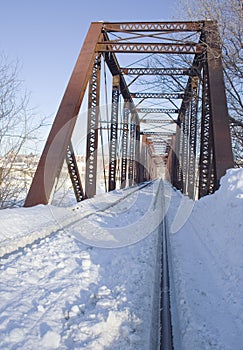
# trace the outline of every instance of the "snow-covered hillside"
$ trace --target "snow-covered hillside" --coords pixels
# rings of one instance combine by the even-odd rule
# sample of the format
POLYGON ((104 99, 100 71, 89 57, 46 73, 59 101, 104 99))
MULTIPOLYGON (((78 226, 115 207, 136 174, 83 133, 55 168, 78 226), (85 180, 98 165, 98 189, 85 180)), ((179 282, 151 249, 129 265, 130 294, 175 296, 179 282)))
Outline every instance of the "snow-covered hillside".
POLYGON ((101 195, 70 208, 56 208, 52 206, 41 206, 0 211, 0 250, 1 256, 0 279, 0 349, 73 349, 98 350, 133 349, 148 350, 154 335, 151 328, 155 293, 155 282, 158 276, 159 223, 163 215, 163 197, 166 203, 166 217, 170 244, 173 323, 176 349, 197 350, 201 349, 240 350, 243 343, 242 309, 243 241, 243 169, 229 171, 223 179, 219 191, 194 203, 166 184, 162 187, 160 180, 138 191, 131 189, 101 195))

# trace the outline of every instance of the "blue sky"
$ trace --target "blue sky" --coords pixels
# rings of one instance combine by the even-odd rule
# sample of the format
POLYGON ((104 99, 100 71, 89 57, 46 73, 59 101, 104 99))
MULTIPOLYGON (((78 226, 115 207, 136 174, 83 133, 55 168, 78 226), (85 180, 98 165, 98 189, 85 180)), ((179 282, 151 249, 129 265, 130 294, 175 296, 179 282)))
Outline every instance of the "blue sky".
POLYGON ((165 20, 173 20, 176 0, 169 0, 138 1, 124 0, 120 1, 76 0, 9 0, 1 1, 0 22, 0 49, 10 60, 19 59, 21 68, 21 77, 27 90, 31 93, 31 106, 35 107, 37 112, 42 115, 50 115, 54 117, 57 110, 89 26, 92 21, 121 21, 148 20, 152 21, 165 20))

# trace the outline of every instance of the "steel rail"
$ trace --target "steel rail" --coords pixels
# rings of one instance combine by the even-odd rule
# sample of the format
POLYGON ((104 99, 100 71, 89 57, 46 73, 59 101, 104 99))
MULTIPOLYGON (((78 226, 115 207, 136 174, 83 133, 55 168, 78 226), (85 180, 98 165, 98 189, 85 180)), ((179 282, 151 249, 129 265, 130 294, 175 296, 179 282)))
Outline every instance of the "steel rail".
POLYGON ((171 311, 170 296, 170 285, 169 274, 168 253, 167 232, 166 228, 165 219, 164 217, 162 224, 162 245, 161 268, 161 284, 160 307, 160 350, 173 350, 174 348, 173 344, 172 323, 171 311))
POLYGON ((154 327, 152 331, 150 350, 173 350, 174 348, 173 342, 172 323, 171 309, 170 296, 170 280, 169 271, 168 254, 167 233, 166 229, 165 206, 165 201, 163 195, 159 198, 159 193, 163 193, 163 182, 161 181, 158 188, 153 205, 155 206, 160 199, 162 202, 162 210, 161 214, 162 220, 159 226, 158 246, 157 265, 156 282, 157 284, 155 293, 155 303, 153 306, 152 316, 154 327), (159 305, 159 311, 158 308, 158 303, 159 305))

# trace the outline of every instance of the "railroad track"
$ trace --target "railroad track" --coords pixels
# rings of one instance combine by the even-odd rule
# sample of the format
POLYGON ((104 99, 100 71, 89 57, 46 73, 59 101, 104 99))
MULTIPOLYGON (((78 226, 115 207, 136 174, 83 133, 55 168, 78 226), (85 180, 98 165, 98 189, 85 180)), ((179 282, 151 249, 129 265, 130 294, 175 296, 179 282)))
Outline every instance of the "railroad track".
MULTIPOLYGON (((165 219, 160 224, 159 230, 160 234, 157 259, 158 271, 157 276, 158 282, 158 288, 154 289, 157 295, 154 299, 154 311, 157 315, 156 326, 157 328, 155 333, 151 335, 151 350, 169 350, 173 349, 173 344, 171 320, 170 305, 170 295, 168 253, 167 251, 168 247, 165 219), (156 341, 152 340, 156 337, 156 341)), ((143 184, 126 190, 119 193, 120 198, 114 200, 110 203, 102 203, 99 208, 82 212, 82 206, 77 205, 72 208, 73 211, 77 210, 79 211, 78 218, 74 216, 67 219, 62 222, 58 222, 59 230, 54 231, 50 229, 48 234, 44 237, 40 237, 27 245, 30 252, 33 246, 36 250, 37 246, 42 245, 47 237, 48 236, 53 240, 55 235, 59 232, 64 231, 66 227, 74 225, 78 223, 82 226, 82 221, 87 219, 91 222, 94 218, 91 216, 104 213, 113 207, 117 210, 116 206, 120 204, 134 194, 139 191, 148 188, 153 185, 153 182, 147 182, 143 184)), ((156 207, 162 199, 159 194, 164 192, 161 186, 163 186, 161 181, 159 185, 156 189, 156 193, 152 204, 152 208, 156 207)), ((16 250, 8 254, 8 257, 15 254, 16 250)), ((66 235, 66 233, 62 232, 60 237, 66 235)))
MULTIPOLYGON (((0 242, 0 246, 4 247, 4 249, 0 249, 0 258, 4 258, 8 255, 13 254, 21 248, 22 249, 26 246, 31 246, 33 244, 39 243, 48 236, 52 236, 61 230, 62 230, 83 220, 88 219, 93 215, 104 212, 119 204, 128 198, 144 188, 148 187, 152 185, 154 181, 147 181, 147 182, 140 184, 124 189, 113 196, 109 196, 109 203, 104 203, 103 199, 102 197, 101 202, 95 202, 96 209, 94 208, 90 209, 84 209, 82 204, 83 202, 70 208, 68 208, 69 214, 64 217, 59 217, 58 213, 55 212, 55 208, 49 206, 50 216, 51 219, 48 227, 35 227, 32 232, 25 232, 22 237, 19 233, 16 237, 7 238, 7 239, 0 242)), ((88 200, 92 203, 93 199, 88 200)))
POLYGON ((160 295, 160 350, 174 350, 173 342, 172 325, 171 306, 170 291, 171 291, 170 284, 170 275, 168 258, 168 242, 166 222, 165 221, 165 217, 161 225, 162 227, 161 234, 162 232, 162 245, 161 268, 161 279, 160 288, 161 286, 160 295))

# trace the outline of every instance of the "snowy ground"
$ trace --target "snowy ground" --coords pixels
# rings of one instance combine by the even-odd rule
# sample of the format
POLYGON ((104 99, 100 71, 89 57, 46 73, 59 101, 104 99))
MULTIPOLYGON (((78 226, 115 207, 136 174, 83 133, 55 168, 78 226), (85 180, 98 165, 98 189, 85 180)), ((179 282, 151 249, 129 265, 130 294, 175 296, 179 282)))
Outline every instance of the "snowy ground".
POLYGON ((154 222, 159 222, 162 214, 162 206, 156 201, 161 198, 162 188, 158 182, 128 196, 132 190, 114 192, 97 198, 70 209, 57 209, 40 206, 39 208, 6 210, 0 213, 3 219, 2 234, 5 253, 8 241, 13 250, 17 248, 17 241, 21 246, 37 237, 38 229, 42 239, 2 258, 0 274, 1 281, 0 296, 0 349, 117 349, 149 349, 156 271, 158 236, 158 227, 154 227, 154 222), (152 231, 147 230, 145 221, 150 220, 152 231), (121 227, 128 237, 118 237, 121 227), (89 222, 90 227, 89 238, 85 237, 89 222), (143 221, 145 230, 139 233, 143 221), (81 241, 86 238, 86 245, 81 241))
MULTIPOLYGON (((162 216, 162 183, 158 181, 140 190, 132 189, 102 195, 71 208, 57 208, 50 206, 38 206, 34 208, 5 210, 1 211, 0 244, 1 265, 0 270, 0 349, 62 349, 109 350, 150 349, 153 302, 155 293, 154 287, 157 276, 158 238, 158 226, 162 216)), ((206 349, 241 350, 243 342, 242 256, 243 240, 243 170, 230 170, 223 180, 219 191, 194 203, 166 184, 164 193, 166 198, 168 232, 170 239, 171 256, 173 317, 176 350, 202 350, 206 349)))
POLYGON ((166 191, 171 199, 167 220, 170 231, 170 237, 174 284, 174 295, 176 302, 174 308, 179 318, 179 333, 176 340, 181 342, 179 349, 185 350, 192 349, 243 350, 243 215, 243 169, 237 170, 229 170, 227 174, 222 180, 220 189, 213 195, 205 197, 194 203, 177 192, 167 187, 166 191))

